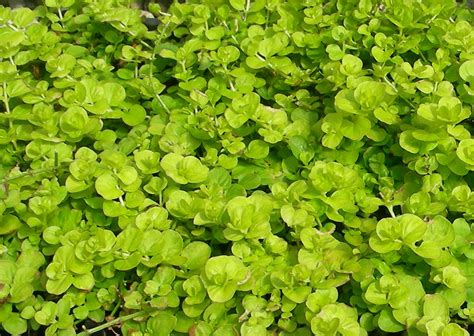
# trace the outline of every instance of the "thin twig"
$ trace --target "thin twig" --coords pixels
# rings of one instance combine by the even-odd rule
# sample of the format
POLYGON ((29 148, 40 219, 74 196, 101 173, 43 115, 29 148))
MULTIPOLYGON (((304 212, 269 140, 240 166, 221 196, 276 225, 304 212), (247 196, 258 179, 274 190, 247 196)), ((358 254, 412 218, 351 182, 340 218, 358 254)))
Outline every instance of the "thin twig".
POLYGON ((30 170, 26 171, 14 176, 8 177, 4 177, 1 181, 0 179, 0 184, 3 184, 8 183, 15 180, 20 179, 27 176, 31 176, 43 173, 50 172, 54 171, 60 168, 63 164, 62 165, 34 170, 30 170))
POLYGON ((387 208, 392 218, 396 218, 396 214, 394 213, 393 206, 389 205, 391 206, 387 206, 387 208))
POLYGON ((3 82, 3 92, 4 96, 3 99, 7 115, 8 114, 10 114, 11 110, 10 112, 9 100, 7 92, 7 83, 5 82, 3 82))
POLYGON ((91 335, 100 331, 116 325, 124 322, 147 314, 154 310, 148 309, 150 310, 144 310, 133 313, 128 315, 122 316, 93 328, 85 330, 77 335, 82 336, 91 335))
POLYGON ((400 94, 399 91, 393 83, 389 81, 387 77, 385 75, 383 78, 386 83, 398 94, 398 98, 399 97, 403 100, 411 107, 415 110, 417 109, 414 104, 400 94))

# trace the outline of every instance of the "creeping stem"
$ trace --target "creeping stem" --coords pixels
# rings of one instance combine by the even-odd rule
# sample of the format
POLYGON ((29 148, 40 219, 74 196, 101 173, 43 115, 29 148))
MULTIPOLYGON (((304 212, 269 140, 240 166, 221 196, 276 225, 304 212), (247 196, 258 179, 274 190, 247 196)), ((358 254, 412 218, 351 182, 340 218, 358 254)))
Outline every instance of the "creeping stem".
POLYGON ((155 309, 147 309, 149 310, 144 310, 140 311, 127 315, 121 316, 110 321, 106 323, 100 325, 96 327, 90 329, 86 329, 82 332, 77 335, 82 336, 84 336, 91 335, 98 332, 108 328, 124 322, 138 317, 147 315, 148 314, 154 310, 155 309))
POLYGON ((33 170, 29 170, 10 177, 7 176, 0 180, 0 184, 3 184, 8 183, 15 180, 20 179, 27 176, 31 176, 43 173, 55 171, 65 164, 61 164, 63 165, 56 165, 58 166, 44 168, 33 170))

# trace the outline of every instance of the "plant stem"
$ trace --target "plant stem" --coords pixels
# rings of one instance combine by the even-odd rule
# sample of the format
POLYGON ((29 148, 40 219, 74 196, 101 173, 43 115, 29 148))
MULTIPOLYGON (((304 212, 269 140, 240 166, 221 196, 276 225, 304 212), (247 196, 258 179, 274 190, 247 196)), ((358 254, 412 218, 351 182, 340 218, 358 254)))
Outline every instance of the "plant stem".
POLYGON ((8 113, 9 115, 11 111, 10 109, 8 96, 7 91, 7 83, 5 82, 3 82, 3 99, 7 115, 8 113))
POLYGON ((247 17, 250 7, 250 0, 248 0, 246 1, 245 12, 244 17, 244 21, 246 21, 247 17))
POLYGON ((413 103, 411 102, 406 98, 400 95, 399 91, 393 83, 389 81, 387 77, 385 75, 383 78, 386 83, 394 90, 397 92, 398 96, 399 97, 406 102, 409 106, 415 110, 417 109, 413 103))
POLYGON ((143 310, 128 315, 122 316, 103 324, 93 328, 84 330, 84 331, 78 334, 78 336, 82 336, 91 335, 100 331, 108 328, 118 324, 135 318, 144 315, 148 314, 152 310, 143 310))
POLYGON ((118 310, 121 304, 121 301, 118 301, 117 303, 110 314, 110 316, 114 316, 118 310))
POLYGON ((391 206, 387 206, 387 208, 392 218, 395 218, 396 216, 395 212, 394 214, 393 206, 389 205, 391 206))
POLYGON ((160 94, 155 94, 155 95, 157 99, 168 114, 170 113, 170 111, 166 104, 164 102, 159 95, 160 94))
MULTIPOLYGON (((9 103, 9 99, 7 91, 7 82, 3 82, 3 100, 5 107, 5 112, 8 116, 11 112, 10 106, 9 103)), ((12 139, 11 142, 12 143, 15 150, 16 151, 18 151, 18 147, 17 144, 16 139, 12 139)), ((8 118, 9 129, 12 130, 13 128, 13 122, 11 118, 8 118)), ((10 60, 13 65, 14 63, 10 56, 10 60)))
POLYGON ((4 184, 22 178, 26 176, 31 176, 47 172, 50 172, 55 170, 61 167, 61 165, 60 165, 58 166, 57 166, 33 170, 26 171, 14 176, 10 177, 6 177, 1 180, 0 179, 0 184, 4 184))

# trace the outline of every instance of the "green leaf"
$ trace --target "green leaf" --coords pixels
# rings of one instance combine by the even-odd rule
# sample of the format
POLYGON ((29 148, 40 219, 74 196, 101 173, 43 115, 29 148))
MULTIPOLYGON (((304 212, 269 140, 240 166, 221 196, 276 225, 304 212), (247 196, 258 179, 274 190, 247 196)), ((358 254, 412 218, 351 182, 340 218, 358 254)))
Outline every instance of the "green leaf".
POLYGON ((10 234, 14 232, 20 228, 21 224, 20 220, 15 216, 10 214, 5 214, 7 215, 0 216, 0 235, 6 235, 10 234))
POLYGON ((208 285, 207 290, 209 297, 213 302, 222 303, 229 301, 234 295, 237 289, 237 284, 234 282, 229 282, 222 285, 208 285))
POLYGON ((313 312, 317 313, 326 305, 332 303, 336 303, 338 295, 336 288, 331 288, 329 289, 318 289, 313 293, 308 296, 306 302, 306 306, 313 312))
POLYGON ((364 332, 359 325, 357 319, 357 313, 353 308, 341 303, 327 304, 316 316, 311 319, 311 331, 317 335, 321 334, 328 335, 336 335, 339 333, 343 335, 360 335, 360 334, 364 335, 364 332))
POLYGON ((453 323, 450 323, 443 329, 442 336, 468 336, 469 334, 470 333, 466 330, 462 328, 457 324, 453 323))
POLYGON ((418 241, 422 239, 427 229, 427 224, 422 219, 417 216, 409 214, 404 214, 396 218, 401 227, 401 238, 406 245, 411 245, 418 241))
POLYGON ((245 9, 245 0, 231 0, 229 1, 232 7, 237 10, 242 11, 245 9))
POLYGON ((36 14, 29 8, 17 8, 13 13, 13 23, 17 26, 22 27, 26 27, 33 22, 36 18, 36 14))
MULTIPOLYGON (((258 53, 268 60, 270 57, 275 55, 281 51, 289 43, 288 38, 285 34, 278 33, 270 38, 266 38, 260 41, 258 48, 258 53)), ((278 57, 273 60, 278 62, 278 57)))
POLYGON ((246 151, 246 156, 253 159, 262 159, 268 156, 269 151, 269 147, 268 144, 261 140, 254 140, 249 143, 249 144, 246 151))
POLYGON ((220 61, 224 64, 228 64, 234 62, 238 60, 240 55, 240 52, 238 48, 234 46, 226 46, 224 47, 220 47, 217 51, 217 56, 220 61))
POLYGON ((171 334, 177 322, 177 318, 169 312, 164 311, 159 313, 155 316, 151 317, 147 320, 146 325, 147 332, 153 335, 160 336, 167 336, 171 334))
POLYGON ((242 197, 235 197, 228 203, 226 209, 229 216, 229 223, 227 223, 227 227, 224 231, 224 236, 228 239, 234 241, 242 239, 243 237, 260 239, 265 238, 270 234, 271 230, 269 222, 272 205, 269 199, 261 195, 255 194, 248 198, 242 197))
POLYGON ((195 213, 194 212, 194 207, 193 199, 190 194, 182 190, 176 190, 169 194, 169 198, 166 203, 166 207, 169 212, 174 216, 178 218, 194 218, 195 213))
POLYGON ((168 219, 168 212, 164 208, 158 207, 153 207, 148 209, 148 210, 144 212, 139 214, 136 218, 136 224, 139 229, 144 230, 151 228, 160 230, 164 230, 169 229, 170 225, 170 221, 168 219))
POLYGON ((72 137, 78 137, 84 133, 85 133, 85 129, 88 122, 89 122, 89 118, 87 112, 83 108, 76 106, 70 108, 60 116, 60 123, 61 130, 72 137))
POLYGON ((126 185, 130 185, 136 181, 138 177, 138 174, 134 167, 129 166, 125 166, 116 174, 120 181, 126 185))
POLYGON ((189 156, 183 158, 178 165, 178 171, 184 176, 188 182, 193 183, 197 183, 202 182, 206 180, 208 175, 209 169, 199 161, 196 157, 189 156))
POLYGON ((328 54, 330 59, 334 61, 337 61, 342 59, 344 55, 344 53, 340 47, 338 47, 340 46, 335 44, 331 44, 326 47, 326 51, 328 54))
POLYGON ((124 123, 130 126, 136 126, 140 124, 145 120, 146 116, 146 111, 141 105, 135 104, 125 111, 121 119, 125 122, 124 123))
POLYGON ((202 182, 206 180, 208 175, 209 169, 204 165, 195 157, 191 156, 183 157, 182 155, 171 153, 164 155, 161 161, 161 165, 166 174, 170 177, 176 182, 181 184, 194 183, 198 183, 202 182))
POLYGON ((101 175, 97 178, 95 182, 95 186, 97 193, 107 200, 113 200, 122 196, 124 192, 120 188, 117 180, 113 175, 109 173, 104 173, 106 174, 101 175))
POLYGON ((179 257, 183 249, 183 240, 180 234, 173 230, 167 230, 162 232, 162 242, 159 248, 159 252, 162 257, 166 262, 176 265, 182 265, 185 261, 179 257))
POLYGON ((242 336, 253 336, 251 335, 260 336, 264 336, 268 334, 266 329, 264 325, 249 325, 248 322, 244 322, 241 327, 240 331, 242 336))
POLYGON ((119 106, 125 98, 126 94, 125 90, 120 84, 111 82, 113 83, 105 83, 103 87, 104 89, 105 96, 109 105, 112 106, 119 106))
POLYGON ((8 318, 2 324, 2 325, 6 332, 10 334, 11 335, 19 335, 23 334, 27 332, 28 326, 27 321, 20 317, 21 316, 17 313, 11 313, 8 318))
POLYGON ((53 78, 57 77, 61 78, 65 77, 72 71, 76 64, 76 59, 74 56, 67 54, 63 54, 58 57, 51 60, 47 62, 46 66, 46 70, 50 72, 53 78))
POLYGON ((25 38, 25 34, 21 31, 8 29, 3 29, 0 33, 0 37, 4 43, 4 48, 9 49, 14 47, 22 43, 25 38))
POLYGON ((124 258, 126 259, 115 260, 113 264, 114 268, 120 271, 128 271, 133 269, 137 267, 141 260, 142 256, 139 252, 135 252, 124 258))
POLYGON ((357 57, 352 55, 344 55, 342 59, 341 72, 346 75, 351 75, 353 76, 358 74, 361 72, 363 65, 362 61, 357 57))
POLYGON ((73 281, 73 276, 70 274, 65 274, 54 280, 50 279, 49 279, 46 284, 46 290, 51 294, 58 295, 62 294, 72 285, 73 281))
POLYGON ((90 291, 94 286, 95 282, 94 275, 93 277, 92 273, 88 273, 86 274, 82 274, 74 277, 73 284, 73 286, 79 289, 84 290, 90 291))
POLYGON ((455 234, 453 226, 447 219, 441 216, 435 216, 432 221, 427 224, 427 230, 423 239, 425 241, 430 241, 435 242, 438 246, 443 247, 451 245, 455 238, 455 234))
POLYGON ((364 81, 358 85, 354 93, 354 98, 360 105, 363 109, 372 110, 380 105, 386 98, 386 84, 380 82, 370 81, 364 81))
POLYGON ((378 319, 378 325, 380 329, 386 332, 389 332, 394 333, 403 331, 405 328, 405 326, 401 324, 395 319, 393 315, 389 310, 385 309, 381 311, 381 312, 378 319))
POLYGON ((299 303, 303 303, 307 300, 306 299, 311 292, 311 288, 307 286, 301 286, 303 287, 291 288, 286 288, 282 290, 283 294, 288 298, 294 302, 299 303))
POLYGON ((199 269, 205 265, 211 254, 211 247, 207 244, 203 242, 198 241, 194 241, 187 245, 183 250, 181 255, 186 258, 184 265, 187 269, 194 270, 199 269))
POLYGON ((419 152, 423 145, 422 141, 419 140, 414 137, 412 131, 405 131, 400 134, 399 142, 401 147, 405 150, 413 154, 415 154, 419 152))
POLYGON ((391 106, 386 108, 382 107, 377 107, 374 111, 374 116, 379 120, 385 123, 390 125, 398 123, 400 119, 398 115, 398 110, 396 106, 391 106))
POLYGON ((469 165, 474 166, 474 139, 463 139, 459 144, 456 150, 456 153, 460 160, 461 160, 469 165))
POLYGON ((389 294, 382 290, 377 282, 374 282, 370 284, 365 293, 364 296, 366 300, 373 304, 380 305, 384 305, 388 303, 388 299, 387 294, 389 294))
POLYGON ((449 307, 447 302, 441 295, 437 294, 430 295, 426 295, 424 300, 423 309, 423 315, 431 319, 435 319, 440 318, 440 320, 444 320, 449 319, 449 307))
POLYGON ((449 288, 457 289, 462 288, 463 288, 467 280, 465 276, 461 273, 461 270, 457 267, 451 266, 447 266, 442 269, 442 276, 441 276, 443 284, 444 284, 449 288))
POLYGON ((142 173, 147 174, 153 174, 159 171, 159 167, 160 157, 159 153, 148 150, 144 150, 140 151, 136 151, 134 154, 135 163, 142 173))
POLYGON ((215 302, 225 302, 231 299, 237 289, 239 282, 245 279, 246 275, 246 269, 243 263, 239 258, 232 256, 219 256, 210 258, 207 262, 204 269, 206 286, 210 299, 215 302))
POLYGON ((0 62, 0 80, 1 82, 5 82, 10 80, 14 78, 17 73, 17 69, 15 65, 10 63, 11 62, 0 62))
POLYGON ((460 76, 464 81, 474 83, 474 60, 468 60, 463 63, 459 68, 459 74, 460 76))
POLYGON ((45 3, 46 6, 49 7, 53 7, 57 8, 61 6, 60 5, 59 0, 46 0, 45 3))
POLYGON ((467 109, 463 109, 461 101, 457 98, 453 97, 442 97, 437 104, 421 104, 417 112, 421 116, 430 122, 434 122, 455 124, 460 122, 464 119, 469 117, 470 113, 467 109))
POLYGON ((13 80, 8 84, 7 88, 7 92, 10 97, 17 97, 22 96, 30 92, 31 90, 23 80, 13 80))

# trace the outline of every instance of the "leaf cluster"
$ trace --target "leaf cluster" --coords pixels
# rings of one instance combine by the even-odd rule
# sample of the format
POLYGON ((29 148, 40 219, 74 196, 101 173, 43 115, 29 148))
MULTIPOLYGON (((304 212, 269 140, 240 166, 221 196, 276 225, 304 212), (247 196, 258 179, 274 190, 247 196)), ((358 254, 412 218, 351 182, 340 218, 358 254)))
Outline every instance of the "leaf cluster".
POLYGON ((151 31, 129 0, 46 0, 37 9, 0 7, 0 334, 89 335, 108 329, 129 336, 191 335, 196 336, 272 336, 404 334, 412 336, 469 336, 474 322, 474 121, 474 12, 452 0, 191 0, 173 3, 166 13, 155 3, 147 8, 161 23, 151 31))

